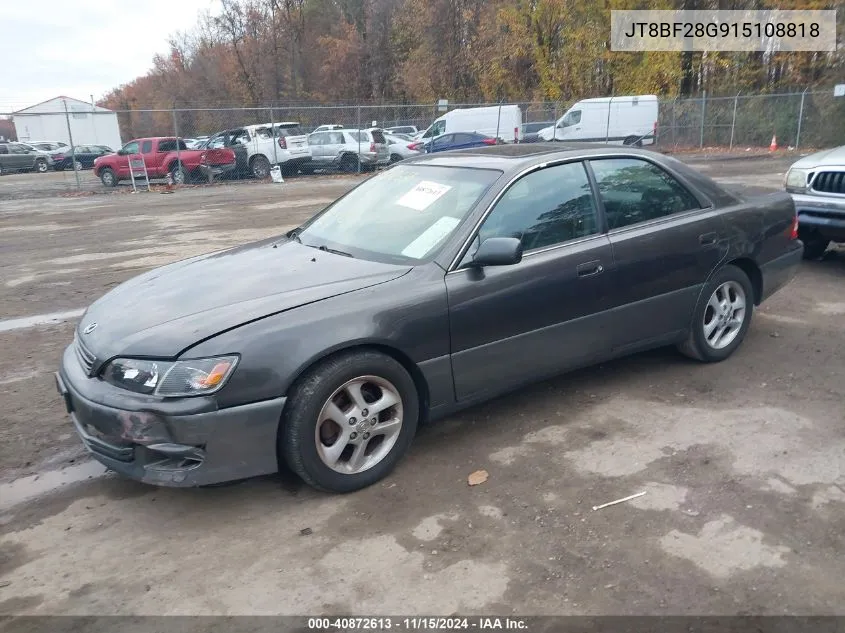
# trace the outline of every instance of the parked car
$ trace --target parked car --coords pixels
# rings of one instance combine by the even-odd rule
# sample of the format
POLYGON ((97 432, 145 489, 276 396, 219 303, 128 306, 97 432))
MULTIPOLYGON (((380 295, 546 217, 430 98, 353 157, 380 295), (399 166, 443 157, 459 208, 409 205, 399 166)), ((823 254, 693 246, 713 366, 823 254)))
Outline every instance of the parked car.
POLYGON ((9 172, 38 171, 42 173, 47 171, 49 166, 49 156, 45 156, 41 153, 34 150, 29 149, 25 146, 16 142, 0 142, 0 175, 9 172))
POLYGON ((477 133, 492 137, 501 139, 506 142, 517 142, 522 123, 522 111, 518 105, 502 105, 455 109, 440 116, 423 132, 418 135, 417 139, 425 142, 432 138, 436 138, 444 134, 464 132, 469 133, 477 133))
POLYGON ((445 134, 426 142, 420 141, 413 143, 408 147, 412 150, 428 153, 441 152, 463 149, 482 147, 497 144, 497 140, 482 134, 462 132, 464 133, 445 134))
POLYGON ((38 149, 43 150, 48 152, 61 151, 69 148, 70 146, 66 143, 59 141, 27 141, 28 144, 38 149))
POLYGON ((184 139, 187 146, 191 149, 198 149, 204 145, 208 141, 210 137, 208 136, 200 136, 188 139, 184 139))
POLYGON ((585 99, 574 104, 555 124, 539 131, 538 135, 543 141, 596 142, 639 146, 654 144, 657 135, 659 104, 657 95, 635 95, 606 98, 585 99))
POLYGON ((386 140, 381 129, 362 130, 352 129, 342 129, 330 131, 314 132, 307 137, 312 151, 312 162, 305 167, 309 171, 316 169, 337 169, 349 173, 358 172, 359 166, 363 170, 371 170, 380 165, 390 164, 390 154, 386 140))
MULTIPOLYGON (((306 135, 301 132, 298 122, 280 122, 245 126, 231 130, 226 130, 213 135, 204 146, 210 148, 235 148, 240 145, 246 149, 246 164, 250 172, 255 178, 262 179, 269 177, 272 166, 278 164, 286 175, 294 174, 311 161, 312 155, 306 135)), ((243 166, 243 153, 239 151, 239 173, 243 166)))
POLYGON ((392 135, 401 134, 416 135, 419 131, 417 127, 412 125, 406 126, 396 126, 383 129, 385 133, 394 134, 392 135))
POLYGON ((554 126, 554 121, 550 122, 541 122, 523 123, 520 138, 520 143, 528 143, 541 142, 544 140, 539 137, 539 131, 550 126, 554 126))
POLYGON ((799 226, 799 237, 804 244, 804 258, 809 259, 818 259, 824 254, 831 242, 845 243, 845 145, 832 149, 820 151, 801 158, 791 165, 784 178, 784 189, 791 194, 796 207, 799 226))
POLYGON ((87 307, 61 360, 55 382, 79 436, 93 456, 112 470, 147 483, 169 486, 198 486, 271 473, 286 465, 312 487, 346 493, 376 483, 390 472, 410 446, 419 424, 565 371, 658 346, 677 345, 683 353, 703 362, 725 361, 740 346, 750 326, 754 309, 794 278, 802 256, 794 204, 786 192, 742 199, 674 158, 634 148, 533 144, 500 146, 409 159, 365 181, 294 230, 255 243, 187 259, 144 273, 116 287, 87 307))
POLYGON ((46 172, 48 168, 54 166, 54 161, 50 152, 37 148, 27 143, 19 142, 15 142, 15 144, 23 148, 28 152, 37 154, 44 159, 40 161, 36 161, 35 171, 42 173, 46 172))
POLYGON ((74 169, 79 170, 93 168, 95 159, 101 156, 113 153, 113 150, 104 146, 96 146, 80 145, 61 153, 57 153, 53 155, 56 170, 74 169))
POLYGON ((344 126, 340 124, 325 124, 319 126, 312 131, 312 133, 326 131, 337 130, 344 129, 344 126))
POLYGON ((223 130, 213 135, 206 140, 198 144, 194 149, 214 149, 229 148, 235 153, 236 159, 236 168, 226 174, 226 176, 237 178, 243 178, 253 176, 252 167, 250 164, 250 155, 247 143, 239 142, 238 137, 244 132, 240 127, 232 130, 223 130))
POLYGON ((183 140, 172 137, 152 137, 132 140, 121 148, 117 153, 100 156, 94 160, 94 174, 108 187, 114 187, 122 180, 130 179, 130 157, 137 159, 142 158, 149 178, 154 179, 166 178, 169 174, 175 184, 187 183, 193 177, 211 178, 227 173, 236 167, 235 153, 229 148, 189 150, 183 140))
POLYGON ((419 150, 411 149, 412 142, 407 137, 403 138, 402 135, 397 135, 385 133, 384 137, 388 145, 388 149, 390 154, 390 163, 398 162, 404 159, 419 155, 422 152, 419 150))

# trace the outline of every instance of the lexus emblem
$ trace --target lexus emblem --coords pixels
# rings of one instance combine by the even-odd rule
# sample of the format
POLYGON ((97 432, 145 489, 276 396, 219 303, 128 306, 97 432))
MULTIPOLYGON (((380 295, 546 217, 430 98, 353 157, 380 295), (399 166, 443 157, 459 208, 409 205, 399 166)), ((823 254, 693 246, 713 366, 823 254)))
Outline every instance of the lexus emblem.
POLYGON ((98 325, 97 322, 92 322, 83 329, 82 333, 86 335, 91 333, 92 332, 96 329, 98 325))

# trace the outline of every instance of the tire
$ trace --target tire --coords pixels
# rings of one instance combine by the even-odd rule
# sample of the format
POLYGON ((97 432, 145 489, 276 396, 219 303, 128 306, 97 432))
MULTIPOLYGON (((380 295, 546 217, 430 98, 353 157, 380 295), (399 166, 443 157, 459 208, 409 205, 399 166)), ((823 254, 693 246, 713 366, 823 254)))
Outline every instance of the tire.
POLYGON ((348 154, 343 156, 340 162, 340 170, 345 173, 357 173, 359 170, 359 161, 356 155, 348 154))
POLYGON ((402 156, 401 156, 397 154, 391 154, 390 158, 390 162, 391 164, 402 161, 403 160, 402 156))
POLYGON ((0 176, 1 176, 5 175, 6 171, 2 164, 0 164, 0 176))
POLYGON ((799 237, 804 245, 803 258, 806 260, 816 260, 822 257, 831 241, 823 237, 816 231, 800 234, 799 237))
POLYGON ((114 172, 111 168, 104 168, 100 174, 100 178, 104 186, 109 187, 113 187, 117 186, 118 182, 117 178, 114 172))
POLYGON ((642 147, 642 141, 639 137, 632 136, 624 138, 623 145, 632 145, 638 147, 642 147))
POLYGON ((174 164, 169 173, 171 177, 174 184, 180 185, 188 183, 190 178, 189 174, 182 164, 174 164))
POLYGON ((270 175, 271 166, 267 158, 262 155, 255 156, 250 164, 252 173, 252 175, 257 179, 262 180, 268 178, 270 175))
POLYGON ((314 165, 309 165, 308 164, 300 166, 299 171, 301 174, 306 175, 310 175, 314 173, 315 169, 314 165))
POLYGON ((741 344, 750 325, 754 307, 754 292, 751 282, 744 271, 733 265, 727 265, 716 273, 703 289, 693 315, 689 338, 677 347, 685 356, 704 362, 719 362, 728 358, 741 344), (734 302, 726 307, 733 312, 720 315, 716 307, 724 297, 734 302), (740 321, 732 328, 728 325, 734 316, 740 321), (742 312, 740 318, 736 315, 742 302, 742 312), (712 342, 708 341, 708 333, 712 342))
POLYGON ((81 171, 83 168, 83 166, 81 162, 79 161, 75 161, 73 164, 74 169, 77 171, 81 171))
POLYGON ((35 169, 39 173, 46 173, 48 170, 48 165, 45 159, 37 159, 35 169))
POLYGON ((416 432, 419 415, 419 399, 414 381, 402 365, 392 358, 374 351, 349 351, 329 358, 317 364, 298 380, 290 393, 278 437, 278 453, 287 465, 306 483, 317 489, 330 492, 345 493, 368 487, 388 475, 408 449, 416 432), (362 414, 363 407, 355 406, 345 386, 349 386, 364 398, 363 405, 373 406, 390 393, 397 402, 383 409, 375 417, 370 410, 362 414), (340 418, 337 424, 326 417, 326 410, 333 401, 335 405, 335 414, 340 418), (378 433, 381 428, 392 429, 392 433, 378 433))

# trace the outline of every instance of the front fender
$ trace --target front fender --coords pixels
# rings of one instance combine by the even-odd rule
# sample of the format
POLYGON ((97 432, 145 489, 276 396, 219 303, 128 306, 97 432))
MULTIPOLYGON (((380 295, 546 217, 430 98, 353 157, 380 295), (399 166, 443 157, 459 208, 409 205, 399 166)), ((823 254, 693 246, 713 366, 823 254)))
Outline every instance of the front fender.
MULTIPOLYGON (((361 345, 379 345, 395 350, 417 366, 439 358, 438 369, 449 359, 449 321, 443 270, 434 263, 412 269, 408 274, 394 280, 303 306, 232 329, 186 350, 184 357, 202 357, 230 353, 240 353, 241 360, 230 381, 217 395, 221 407, 234 406, 286 395, 292 383, 316 362, 337 351, 361 345)), ((451 398, 450 387, 444 387, 431 394, 432 402, 451 398)))

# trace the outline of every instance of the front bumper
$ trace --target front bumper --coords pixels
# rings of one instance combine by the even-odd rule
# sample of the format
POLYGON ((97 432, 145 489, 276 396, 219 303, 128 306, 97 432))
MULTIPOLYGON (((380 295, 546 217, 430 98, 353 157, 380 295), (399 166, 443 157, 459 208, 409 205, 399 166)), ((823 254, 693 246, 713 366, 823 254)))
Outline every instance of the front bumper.
POLYGON ((795 205, 799 223, 799 228, 806 229, 813 229, 838 241, 845 240, 845 197, 839 196, 830 196, 822 194, 801 194, 791 193, 795 205))
POLYGON ((109 468, 131 479, 160 486, 191 487, 237 480, 277 472, 276 437, 285 398, 281 398, 218 410, 210 398, 152 399, 127 392, 84 374, 70 345, 64 352, 60 369, 55 375, 57 389, 62 396, 77 433, 92 456, 109 468))

